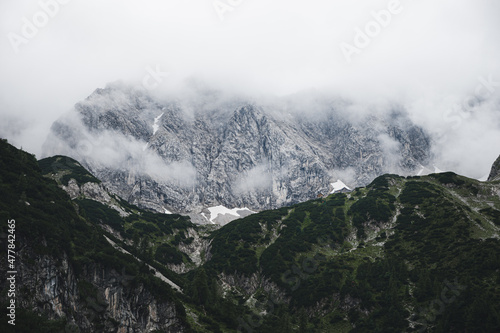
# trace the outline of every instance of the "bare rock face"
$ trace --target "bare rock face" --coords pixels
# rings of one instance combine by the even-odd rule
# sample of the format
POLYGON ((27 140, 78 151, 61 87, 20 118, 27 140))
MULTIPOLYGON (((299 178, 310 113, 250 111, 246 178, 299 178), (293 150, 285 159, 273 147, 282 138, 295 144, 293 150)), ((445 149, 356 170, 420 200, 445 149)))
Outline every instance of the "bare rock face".
POLYGON ((134 285, 134 278, 126 273, 98 265, 88 265, 77 277, 73 268, 68 262, 66 254, 62 252, 60 257, 56 258, 46 255, 35 255, 27 246, 18 255, 31 260, 19 260, 17 283, 23 286, 23 292, 18 293, 18 301, 21 306, 48 315, 50 319, 67 318, 66 332, 148 332, 156 330, 167 332, 181 332, 185 330, 178 318, 178 314, 174 302, 158 301, 153 294, 142 285, 134 285))
POLYGON ((74 179, 70 179, 67 186, 63 185, 60 187, 67 192, 71 199, 75 199, 81 197, 93 200, 101 203, 108 206, 113 209, 115 209, 119 213, 121 217, 126 217, 131 214, 127 212, 116 201, 109 193, 102 183, 100 184, 92 182, 87 182, 81 185, 74 179))
POLYGON ((488 181, 491 181, 496 180, 500 178, 500 155, 494 163, 491 170, 490 174, 488 178, 488 181))
POLYGON ((199 91, 188 102, 177 100, 160 100, 142 91, 124 86, 110 86, 104 89, 98 89, 84 101, 77 104, 71 114, 55 122, 44 147, 46 155, 63 154, 77 159, 98 178, 102 180, 107 188, 132 203, 161 212, 167 210, 180 213, 199 212, 205 207, 221 205, 228 207, 246 207, 255 211, 275 208, 304 201, 330 192, 330 183, 340 178, 352 187, 364 185, 383 173, 410 173, 420 166, 427 164, 430 154, 430 140, 420 127, 415 126, 401 110, 389 110, 383 114, 371 114, 355 119, 349 115, 349 103, 324 100, 313 104, 291 100, 259 103, 243 99, 221 100, 214 92, 199 91))

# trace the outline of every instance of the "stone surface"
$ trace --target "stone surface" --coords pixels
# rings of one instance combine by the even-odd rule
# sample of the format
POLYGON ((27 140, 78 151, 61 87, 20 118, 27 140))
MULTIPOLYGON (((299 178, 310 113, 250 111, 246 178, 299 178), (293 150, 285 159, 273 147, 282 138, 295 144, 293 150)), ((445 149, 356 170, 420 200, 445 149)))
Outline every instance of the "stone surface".
POLYGON ((352 188, 366 184, 379 175, 385 173, 408 174, 428 162, 430 155, 430 140, 423 130, 412 123, 403 111, 396 109, 381 113, 368 113, 355 119, 349 113, 350 103, 327 100, 313 103, 308 101, 285 100, 278 103, 256 102, 246 99, 222 99, 204 91, 196 92, 189 102, 172 99, 166 101, 149 95, 145 92, 121 85, 97 90, 85 100, 77 104, 73 112, 55 122, 44 146, 46 155, 62 154, 71 156, 79 161, 104 183, 107 188, 132 203, 161 212, 167 210, 178 213, 200 213, 203 208, 220 205, 230 208, 247 207, 255 211, 275 208, 308 200, 331 191, 330 183, 340 179, 352 188))
POLYGON ((500 155, 494 163, 491 170, 490 174, 488 178, 489 181, 492 181, 500 178, 500 155))
POLYGON ((68 322, 66 326, 66 331, 105 332, 148 332, 156 330, 167 332, 182 332, 183 328, 179 320, 174 302, 158 301, 152 293, 141 284, 134 284, 134 278, 125 273, 96 264, 88 265, 76 276, 75 272, 68 262, 67 255, 63 252, 56 258, 49 255, 36 255, 29 246, 25 246, 19 253, 18 268, 16 283, 23 287, 16 298, 20 307, 31 309, 39 313, 44 313, 51 319, 66 318, 68 322), (92 286, 94 292, 83 296, 82 289, 82 282, 92 286))

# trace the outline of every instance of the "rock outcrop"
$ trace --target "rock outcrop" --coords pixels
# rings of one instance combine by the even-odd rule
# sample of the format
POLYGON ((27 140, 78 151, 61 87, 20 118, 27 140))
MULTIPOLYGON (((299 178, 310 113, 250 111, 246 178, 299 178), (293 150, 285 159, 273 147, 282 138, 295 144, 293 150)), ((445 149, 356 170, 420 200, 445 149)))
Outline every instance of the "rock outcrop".
POLYGON ((111 85, 104 89, 98 89, 84 101, 78 103, 72 113, 54 123, 45 147, 45 155, 64 154, 76 158, 112 191, 132 203, 161 212, 166 210, 180 213, 201 212, 203 208, 220 205, 231 208, 244 207, 257 211, 301 202, 331 192, 330 182, 341 179, 352 187, 366 184, 379 175, 385 173, 410 173, 428 162, 430 154, 430 140, 423 130, 412 123, 403 111, 396 109, 380 114, 370 114, 355 120, 349 114, 349 103, 326 100, 314 103, 286 100, 279 103, 259 103, 239 99, 220 101, 211 94, 200 92, 188 102, 175 100, 164 101, 129 87, 111 85))
POLYGON ((26 308, 39 313, 44 313, 50 319, 67 318, 66 331, 99 332, 149 332, 155 330, 162 330, 166 332, 182 332, 182 326, 179 320, 175 303, 167 301, 160 301, 147 289, 141 284, 134 285, 134 278, 124 271, 120 272, 98 264, 87 266, 77 275, 64 252, 57 259, 51 256, 34 254, 29 247, 25 247, 19 254, 19 263, 16 283, 23 287, 18 294, 17 300, 20 307, 26 308))
POLYGON ((500 178, 500 155, 494 163, 491 170, 490 174, 488 178, 488 181, 492 181, 500 178))

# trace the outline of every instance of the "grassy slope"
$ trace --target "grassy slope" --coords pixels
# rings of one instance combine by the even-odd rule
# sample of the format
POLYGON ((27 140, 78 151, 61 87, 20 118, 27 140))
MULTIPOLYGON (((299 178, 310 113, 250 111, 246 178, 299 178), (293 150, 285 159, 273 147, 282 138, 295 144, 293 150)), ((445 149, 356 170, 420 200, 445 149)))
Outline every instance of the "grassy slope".
MULTIPOLYGON (((195 267, 190 258, 185 254, 177 250, 176 246, 181 242, 188 243, 192 240, 186 236, 187 228, 197 228, 187 217, 175 214, 169 215, 155 213, 143 210, 134 205, 128 203, 116 195, 110 194, 111 202, 106 204, 82 196, 74 200, 77 205, 79 213, 88 220, 98 225, 105 225, 110 226, 119 239, 109 236, 123 247, 138 256, 148 261, 157 261, 161 264, 184 264, 190 267, 195 267), (124 218, 115 210, 110 208, 110 204, 118 206, 130 215, 124 218)), ((55 156, 43 159, 38 162, 44 176, 55 180, 59 185, 67 185, 70 179, 75 179, 80 186, 88 182, 102 183, 76 161, 68 157, 62 156, 55 156)), ((180 282, 176 277, 166 272, 169 277, 180 282)))

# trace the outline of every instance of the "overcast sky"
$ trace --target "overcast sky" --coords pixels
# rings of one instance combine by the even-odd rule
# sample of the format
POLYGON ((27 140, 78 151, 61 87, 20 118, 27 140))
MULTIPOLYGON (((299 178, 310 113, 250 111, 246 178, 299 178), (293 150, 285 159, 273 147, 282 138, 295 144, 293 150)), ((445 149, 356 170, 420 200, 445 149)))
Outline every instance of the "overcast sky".
POLYGON ((500 153, 500 125, 499 121, 500 69, 500 0, 403 0, 399 2, 384 0, 335 1, 329 0, 304 1, 292 0, 142 0, 1 0, 0 6, 0 136, 38 155, 52 122, 98 88, 117 80, 140 82, 154 69, 170 73, 161 83, 165 90, 188 77, 199 78, 218 88, 245 92, 284 95, 313 88, 342 95, 363 104, 381 104, 391 101, 401 103, 411 112, 414 120, 440 139, 437 146, 442 165, 470 176, 481 177, 500 153))

